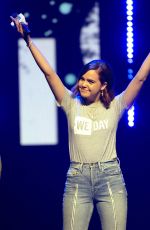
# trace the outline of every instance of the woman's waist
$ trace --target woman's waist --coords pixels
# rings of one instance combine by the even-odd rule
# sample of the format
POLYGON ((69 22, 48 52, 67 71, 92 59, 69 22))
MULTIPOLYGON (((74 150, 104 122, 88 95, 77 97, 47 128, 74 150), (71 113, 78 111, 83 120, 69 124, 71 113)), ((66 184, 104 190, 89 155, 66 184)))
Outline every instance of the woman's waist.
POLYGON ((104 165, 109 165, 118 164, 118 162, 120 166, 120 162, 118 157, 116 157, 109 160, 105 161, 90 162, 84 162, 72 161, 71 160, 70 165, 74 166, 81 165, 79 166, 92 167, 98 167, 104 165))

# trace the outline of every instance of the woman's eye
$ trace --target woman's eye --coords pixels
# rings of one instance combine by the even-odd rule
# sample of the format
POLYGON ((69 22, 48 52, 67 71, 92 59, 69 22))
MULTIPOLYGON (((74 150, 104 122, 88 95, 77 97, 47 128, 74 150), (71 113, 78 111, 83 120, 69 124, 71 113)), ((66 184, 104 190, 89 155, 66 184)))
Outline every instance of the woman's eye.
POLYGON ((87 81, 91 84, 93 84, 95 82, 91 80, 87 81))

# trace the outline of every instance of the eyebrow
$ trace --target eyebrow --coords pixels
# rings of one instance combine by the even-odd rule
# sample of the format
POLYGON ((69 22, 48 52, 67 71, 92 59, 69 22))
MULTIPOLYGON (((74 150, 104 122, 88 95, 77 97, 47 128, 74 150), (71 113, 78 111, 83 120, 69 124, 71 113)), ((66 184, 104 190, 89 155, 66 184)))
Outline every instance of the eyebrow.
POLYGON ((86 78, 83 76, 82 75, 80 79, 86 80, 94 83, 95 82, 97 82, 95 80, 90 78, 86 78))

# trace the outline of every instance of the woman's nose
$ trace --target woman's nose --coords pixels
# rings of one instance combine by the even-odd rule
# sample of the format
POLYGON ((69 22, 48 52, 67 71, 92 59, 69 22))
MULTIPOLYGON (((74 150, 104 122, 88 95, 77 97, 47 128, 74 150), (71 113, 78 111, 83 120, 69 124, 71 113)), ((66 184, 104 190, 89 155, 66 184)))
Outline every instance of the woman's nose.
POLYGON ((87 82, 85 80, 82 84, 83 87, 86 87, 87 86, 87 82))

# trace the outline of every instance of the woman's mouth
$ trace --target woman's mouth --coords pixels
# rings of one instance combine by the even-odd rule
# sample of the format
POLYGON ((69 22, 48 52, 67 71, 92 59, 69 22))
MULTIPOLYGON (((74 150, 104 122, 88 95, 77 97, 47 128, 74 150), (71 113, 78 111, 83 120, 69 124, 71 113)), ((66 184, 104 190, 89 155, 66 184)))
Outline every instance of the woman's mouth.
POLYGON ((89 92, 89 90, 84 88, 80 88, 80 92, 84 92, 82 93, 86 92, 84 93, 89 92))

